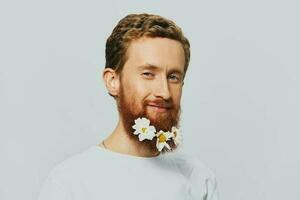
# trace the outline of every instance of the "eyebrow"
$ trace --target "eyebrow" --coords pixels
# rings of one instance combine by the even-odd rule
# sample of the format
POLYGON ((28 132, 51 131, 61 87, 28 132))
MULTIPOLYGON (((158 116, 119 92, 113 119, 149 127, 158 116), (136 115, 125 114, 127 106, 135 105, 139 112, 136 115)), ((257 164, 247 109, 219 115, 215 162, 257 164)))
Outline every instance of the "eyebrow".
POLYGON ((146 64, 139 66, 138 68, 142 70, 145 69, 159 70, 158 69, 160 68, 158 66, 146 63, 146 64))
MULTIPOLYGON (((151 70, 155 70, 155 71, 159 70, 159 67, 155 65, 147 63, 145 64, 138 67, 138 68, 142 70, 147 69, 151 70)), ((169 71, 172 73, 176 73, 181 75, 185 74, 180 70, 176 69, 173 69, 169 71)))

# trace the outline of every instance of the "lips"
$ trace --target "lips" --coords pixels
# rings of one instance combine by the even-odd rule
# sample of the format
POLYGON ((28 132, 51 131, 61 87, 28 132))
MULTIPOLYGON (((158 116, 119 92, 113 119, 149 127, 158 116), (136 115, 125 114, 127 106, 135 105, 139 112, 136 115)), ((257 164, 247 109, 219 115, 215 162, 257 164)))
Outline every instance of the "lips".
POLYGON ((150 103, 149 102, 148 106, 155 109, 157 112, 165 112, 171 108, 170 106, 161 105, 150 103))
POLYGON ((170 106, 164 105, 152 103, 150 103, 147 105, 155 107, 168 109, 172 107, 170 106))

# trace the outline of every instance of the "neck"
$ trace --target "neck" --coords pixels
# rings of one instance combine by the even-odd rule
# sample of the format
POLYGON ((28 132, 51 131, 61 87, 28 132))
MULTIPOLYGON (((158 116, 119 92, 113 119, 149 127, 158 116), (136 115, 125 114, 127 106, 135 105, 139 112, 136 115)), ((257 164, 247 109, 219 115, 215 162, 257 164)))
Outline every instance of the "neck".
POLYGON ((159 152, 153 152, 139 141, 138 138, 131 138, 126 131, 122 122, 120 119, 116 127, 112 133, 104 140, 105 146, 107 149, 115 152, 132 155, 132 156, 147 157, 154 157, 159 155, 159 152))

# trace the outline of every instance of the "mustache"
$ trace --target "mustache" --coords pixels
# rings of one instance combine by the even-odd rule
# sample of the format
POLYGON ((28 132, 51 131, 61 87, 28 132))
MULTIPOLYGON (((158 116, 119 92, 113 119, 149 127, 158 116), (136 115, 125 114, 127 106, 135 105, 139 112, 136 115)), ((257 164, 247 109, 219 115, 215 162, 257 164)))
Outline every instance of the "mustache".
POLYGON ((174 105, 173 104, 171 101, 166 101, 162 99, 157 99, 153 100, 145 100, 144 102, 144 106, 150 105, 153 106, 161 107, 169 109, 173 108, 174 105))

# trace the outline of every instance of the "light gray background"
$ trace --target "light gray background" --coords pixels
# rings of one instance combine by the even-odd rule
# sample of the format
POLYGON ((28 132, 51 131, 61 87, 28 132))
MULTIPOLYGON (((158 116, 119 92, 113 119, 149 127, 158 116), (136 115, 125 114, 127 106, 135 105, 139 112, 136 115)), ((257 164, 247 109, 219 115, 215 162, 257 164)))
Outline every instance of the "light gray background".
POLYGON ((104 66, 104 53, 105 41, 118 21, 128 13, 150 12, 171 18, 182 27, 191 44, 192 56, 184 88, 182 103, 183 110, 182 125, 184 136, 184 147, 188 152, 197 154, 217 175, 221 199, 229 200, 263 200, 300 199, 299 184, 300 174, 299 137, 300 105, 300 65, 299 56, 300 50, 299 5, 298 1, 236 1, 136 1, 68 1, 64 0, 38 1, 1 1, 0 8, 1 31, 0 44, 0 157, 0 200, 12 200, 16 199, 31 200, 36 198, 41 183, 53 166, 67 157, 97 143, 112 131, 117 121, 117 115, 113 99, 107 95, 100 75, 104 66))

